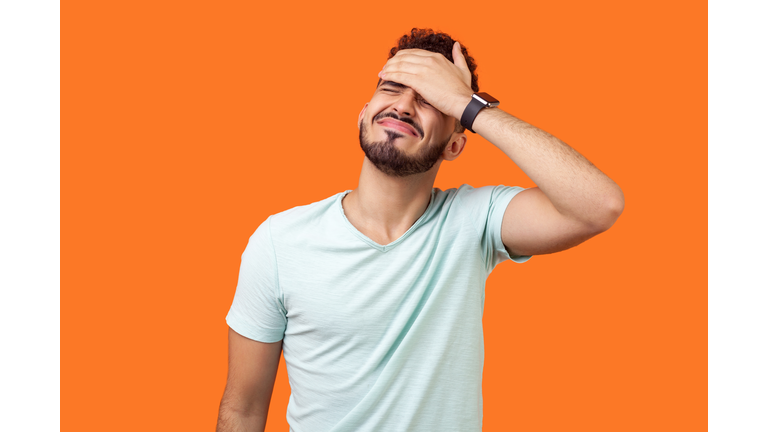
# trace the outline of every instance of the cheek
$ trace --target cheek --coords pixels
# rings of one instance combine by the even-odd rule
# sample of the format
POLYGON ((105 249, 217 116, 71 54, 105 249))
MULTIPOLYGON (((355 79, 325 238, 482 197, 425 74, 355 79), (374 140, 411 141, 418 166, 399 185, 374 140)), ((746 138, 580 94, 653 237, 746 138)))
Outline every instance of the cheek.
POLYGON ((448 119, 442 118, 438 118, 434 120, 433 133, 442 139, 448 134, 454 132, 455 126, 452 118, 448 119))

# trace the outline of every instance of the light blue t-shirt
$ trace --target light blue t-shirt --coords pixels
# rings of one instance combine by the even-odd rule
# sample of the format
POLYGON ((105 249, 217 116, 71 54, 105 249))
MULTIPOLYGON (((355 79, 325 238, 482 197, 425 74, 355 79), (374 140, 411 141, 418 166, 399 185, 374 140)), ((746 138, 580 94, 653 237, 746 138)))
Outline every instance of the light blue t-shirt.
POLYGON ((239 279, 234 300, 226 319, 231 329, 248 338, 263 342, 283 341, 283 349, 291 390, 286 416, 292 432, 439 431, 473 432, 482 429, 482 377, 484 354, 482 319, 486 278, 497 264, 509 258, 522 263, 531 257, 510 257, 501 240, 502 217, 510 200, 523 189, 518 187, 494 186, 476 188, 463 184, 459 189, 433 190, 428 208, 406 233, 389 245, 379 245, 358 231, 346 218, 340 201, 349 190, 315 203, 294 208, 269 217, 253 234, 242 257, 239 279))

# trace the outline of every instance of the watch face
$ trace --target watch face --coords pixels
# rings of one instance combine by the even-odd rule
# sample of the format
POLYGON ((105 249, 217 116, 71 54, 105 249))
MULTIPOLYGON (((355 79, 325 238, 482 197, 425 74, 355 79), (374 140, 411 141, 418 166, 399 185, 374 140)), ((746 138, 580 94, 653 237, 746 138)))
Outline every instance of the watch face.
POLYGON ((500 102, 492 96, 487 93, 483 92, 479 92, 474 95, 478 97, 484 101, 489 105, 493 107, 497 106, 501 103, 500 102))

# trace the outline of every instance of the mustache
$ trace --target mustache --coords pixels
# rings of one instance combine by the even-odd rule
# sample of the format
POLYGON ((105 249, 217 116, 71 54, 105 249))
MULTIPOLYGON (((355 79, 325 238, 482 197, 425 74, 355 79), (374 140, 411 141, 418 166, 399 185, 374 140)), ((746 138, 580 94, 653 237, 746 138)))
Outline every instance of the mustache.
POLYGON ((388 112, 386 113, 380 113, 376 115, 373 119, 374 122, 385 118, 392 118, 398 120, 411 126, 415 129, 422 139, 424 137, 424 133, 422 128, 409 117, 400 117, 393 112, 388 112))

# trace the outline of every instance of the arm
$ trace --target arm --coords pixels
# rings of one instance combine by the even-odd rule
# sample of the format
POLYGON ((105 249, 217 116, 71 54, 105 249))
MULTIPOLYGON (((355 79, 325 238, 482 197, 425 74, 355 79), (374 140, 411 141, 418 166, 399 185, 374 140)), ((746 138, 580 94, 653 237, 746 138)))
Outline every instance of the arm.
MULTIPOLYGON (((624 194, 615 183, 575 150, 555 137, 506 113, 498 108, 482 110, 475 119, 472 129, 500 149, 538 185, 517 195, 507 207, 502 224, 502 241, 512 255, 527 255, 557 252, 576 245, 609 228, 624 210, 624 194)), ((440 54, 419 50, 400 50, 387 63, 379 74, 380 78, 401 83, 412 88, 431 104, 445 114, 460 119, 473 94, 470 84, 471 75, 457 41, 453 48, 453 64, 440 54)))
POLYGON ((216 432, 241 432, 264 431, 270 402, 282 348, 282 341, 271 343, 264 343, 252 340, 240 335, 230 328, 229 333, 229 357, 227 382, 224 394, 221 401, 216 432))
POLYGON ((473 126, 474 130, 500 149, 533 180, 538 187, 529 189, 518 194, 507 207, 502 224, 502 241, 512 255, 527 255, 551 253, 572 247, 610 228, 622 212, 624 205, 624 196, 619 186, 575 150, 555 137, 496 108, 482 110, 478 115, 473 126))

